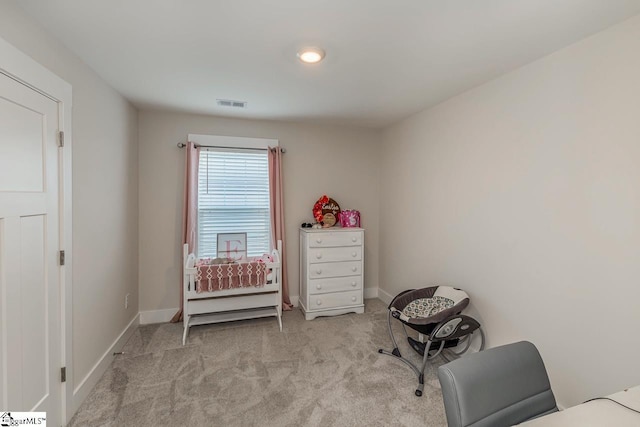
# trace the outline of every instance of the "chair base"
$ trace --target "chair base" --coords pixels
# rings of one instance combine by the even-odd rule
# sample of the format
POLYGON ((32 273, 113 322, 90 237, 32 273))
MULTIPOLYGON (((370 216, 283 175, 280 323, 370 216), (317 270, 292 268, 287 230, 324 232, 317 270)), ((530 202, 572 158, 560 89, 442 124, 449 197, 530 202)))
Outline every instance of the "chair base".
POLYGON ((404 363, 412 369, 418 378, 418 386, 415 391, 415 395, 419 397, 422 396, 424 388, 424 376, 423 372, 410 361, 406 358, 402 357, 398 348, 395 348, 391 351, 382 349, 378 349, 379 353, 395 357, 396 358, 404 363))
MULTIPOLYGON (((426 343, 417 340, 411 337, 407 337, 408 342, 412 349, 417 352, 420 356, 424 356, 424 351, 426 347, 426 343)), ((460 339, 455 339, 446 341, 443 348, 445 349, 455 347, 459 345, 460 339)), ((434 342, 433 341, 430 347, 429 352, 433 351, 437 351, 440 345, 434 342)))
POLYGON ((393 350, 378 349, 378 353, 391 356, 399 360, 411 368, 418 378, 418 386, 415 391, 415 396, 422 396, 424 388, 424 372, 428 361, 433 359, 440 355, 447 361, 460 356, 469 350, 473 333, 479 330, 481 338, 480 350, 484 349, 484 335, 479 323, 469 316, 459 315, 452 316, 437 324, 433 329, 426 342, 421 342, 408 336, 404 325, 413 326, 401 320, 408 342, 412 349, 422 356, 422 363, 419 367, 401 355, 392 328, 391 319, 396 317, 389 310, 388 317, 388 329, 393 345, 393 350), (460 345, 464 344, 463 348, 457 352, 452 349, 460 345), (442 352, 447 348, 447 356, 442 352), (463 324, 467 327, 460 328, 463 324))

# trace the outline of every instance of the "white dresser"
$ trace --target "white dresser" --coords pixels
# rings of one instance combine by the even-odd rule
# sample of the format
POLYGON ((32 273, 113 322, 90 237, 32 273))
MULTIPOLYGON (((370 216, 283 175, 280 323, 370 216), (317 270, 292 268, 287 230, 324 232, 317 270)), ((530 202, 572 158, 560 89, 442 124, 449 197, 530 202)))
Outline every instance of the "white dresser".
POLYGON ((353 312, 364 313, 363 291, 364 283, 363 279, 364 263, 364 228, 346 228, 334 227, 326 229, 300 229, 300 298, 299 303, 308 321, 319 316, 331 316, 353 312))

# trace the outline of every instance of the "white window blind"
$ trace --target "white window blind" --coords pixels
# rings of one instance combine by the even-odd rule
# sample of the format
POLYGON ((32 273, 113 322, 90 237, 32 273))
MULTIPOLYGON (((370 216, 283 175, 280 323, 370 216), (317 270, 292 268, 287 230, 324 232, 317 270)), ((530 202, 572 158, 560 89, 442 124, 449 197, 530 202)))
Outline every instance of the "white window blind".
POLYGON ((198 257, 216 257, 217 233, 247 233, 247 256, 259 256, 270 251, 270 216, 269 203, 268 160, 266 150, 238 150, 216 149, 202 149, 200 153, 198 180, 198 257))

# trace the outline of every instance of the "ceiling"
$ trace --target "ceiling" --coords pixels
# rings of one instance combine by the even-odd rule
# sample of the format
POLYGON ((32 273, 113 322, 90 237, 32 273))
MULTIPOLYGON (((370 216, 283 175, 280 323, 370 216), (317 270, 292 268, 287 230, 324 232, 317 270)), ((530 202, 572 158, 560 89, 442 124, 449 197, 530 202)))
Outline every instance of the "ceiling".
POLYGON ((384 127, 639 13, 640 0, 228 0, 20 0, 20 6, 43 25, 139 109, 162 109, 234 117, 305 121, 375 127, 384 127), (298 48, 310 45, 326 49, 326 60, 316 65, 304 65, 295 58, 298 48), (249 102, 245 110, 216 106, 216 98, 249 102))

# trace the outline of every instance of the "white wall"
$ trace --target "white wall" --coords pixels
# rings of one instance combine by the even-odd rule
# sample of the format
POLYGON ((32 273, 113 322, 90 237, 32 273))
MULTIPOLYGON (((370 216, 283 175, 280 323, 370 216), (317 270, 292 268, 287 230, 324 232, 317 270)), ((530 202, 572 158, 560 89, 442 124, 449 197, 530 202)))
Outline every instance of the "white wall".
POLYGON ((331 196, 344 208, 360 209, 365 233, 365 288, 378 288, 378 206, 379 132, 368 129, 264 121, 229 119, 206 116, 148 111, 140 111, 139 116, 140 168, 139 183, 140 205, 139 233, 140 287, 140 308, 142 312, 177 308, 179 304, 179 290, 181 255, 182 205, 184 174, 184 151, 176 147, 177 142, 185 142, 188 133, 269 138, 278 139, 286 151, 284 162, 285 217, 287 238, 289 286, 292 297, 299 295, 298 230, 301 223, 312 220, 311 210, 316 200, 325 193, 331 196))
POLYGON ((0 36, 68 82, 73 86, 73 263, 73 385, 77 387, 138 312, 137 251, 137 111, 94 72, 19 9, 15 1, 0 1, 0 36), (124 298, 128 292, 131 296, 129 308, 124 310, 124 298))
POLYGON ((636 17, 399 123, 384 133, 380 207, 380 287, 393 296, 402 289, 431 284, 450 284, 467 290, 482 319, 491 346, 523 339, 532 340, 539 348, 551 374, 552 385, 561 404, 572 405, 591 397, 607 394, 640 383, 638 326, 640 321, 640 17, 636 17))

